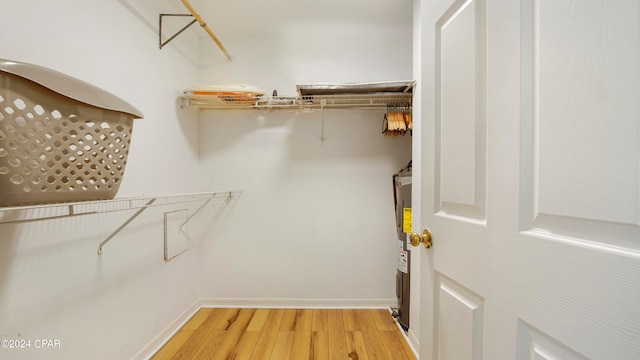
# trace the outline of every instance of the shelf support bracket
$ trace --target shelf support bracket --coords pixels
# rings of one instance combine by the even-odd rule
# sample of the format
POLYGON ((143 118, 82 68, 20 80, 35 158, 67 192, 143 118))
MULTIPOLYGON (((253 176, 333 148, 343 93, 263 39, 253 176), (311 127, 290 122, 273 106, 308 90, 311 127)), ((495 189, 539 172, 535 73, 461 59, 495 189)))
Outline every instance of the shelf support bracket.
POLYGON ((134 214, 104 240, 99 244, 98 255, 102 255, 103 250, 102 249, 105 244, 111 240, 127 226, 136 218, 141 214, 151 205, 158 199, 156 198, 152 198, 134 214))
POLYGON ((182 28, 173 35, 163 42, 162 39, 162 33, 163 17, 167 16, 178 17, 193 17, 193 14, 159 14, 159 48, 161 49, 175 38, 178 36, 192 25, 196 23, 197 19, 192 20, 191 22, 182 28))

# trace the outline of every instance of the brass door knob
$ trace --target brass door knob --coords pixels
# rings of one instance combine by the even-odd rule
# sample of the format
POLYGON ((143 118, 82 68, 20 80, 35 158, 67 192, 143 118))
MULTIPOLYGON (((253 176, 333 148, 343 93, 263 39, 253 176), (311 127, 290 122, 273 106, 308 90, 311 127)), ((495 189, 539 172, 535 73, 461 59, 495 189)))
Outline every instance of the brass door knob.
POLYGON ((432 245, 432 236, 429 230, 428 229, 424 229, 422 234, 414 233, 412 232, 410 235, 410 241, 412 245, 412 246, 416 247, 420 245, 422 243, 425 247, 426 248, 430 248, 432 245))

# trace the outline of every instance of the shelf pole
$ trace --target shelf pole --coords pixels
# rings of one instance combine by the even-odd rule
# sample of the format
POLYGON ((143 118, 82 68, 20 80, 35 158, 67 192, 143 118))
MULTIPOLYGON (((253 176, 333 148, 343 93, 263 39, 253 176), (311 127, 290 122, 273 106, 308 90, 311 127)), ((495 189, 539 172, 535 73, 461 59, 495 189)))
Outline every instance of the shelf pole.
POLYGON ((217 37, 204 21, 202 18, 190 4, 187 0, 181 0, 183 4, 187 9, 204 29, 209 35, 219 48, 222 51, 229 61, 233 61, 232 57, 225 48, 217 37))
POLYGON ((326 99, 322 99, 321 102, 321 141, 323 144, 325 139, 324 126, 324 111, 326 103, 326 99))

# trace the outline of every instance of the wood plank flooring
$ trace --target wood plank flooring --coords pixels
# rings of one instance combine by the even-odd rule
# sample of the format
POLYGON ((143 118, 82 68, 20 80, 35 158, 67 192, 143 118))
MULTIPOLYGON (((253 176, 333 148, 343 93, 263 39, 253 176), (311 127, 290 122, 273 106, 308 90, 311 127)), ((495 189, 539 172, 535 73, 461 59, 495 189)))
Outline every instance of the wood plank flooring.
POLYGON ((270 309, 202 308, 153 356, 152 360, 204 359, 209 360, 223 359, 228 360, 301 360, 305 359, 324 360, 415 360, 416 358, 388 311, 383 309, 270 309))

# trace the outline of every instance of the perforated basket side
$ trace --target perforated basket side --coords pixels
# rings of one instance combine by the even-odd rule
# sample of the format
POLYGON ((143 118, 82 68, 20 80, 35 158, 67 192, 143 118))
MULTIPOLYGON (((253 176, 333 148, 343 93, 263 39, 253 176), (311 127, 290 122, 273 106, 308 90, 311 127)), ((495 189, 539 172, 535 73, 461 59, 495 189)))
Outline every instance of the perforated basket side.
POLYGON ((130 144, 133 120, 132 115, 91 106, 68 98, 21 77, 0 72, 0 206, 11 206, 31 204, 104 199, 112 199, 117 192, 123 177, 130 144))

